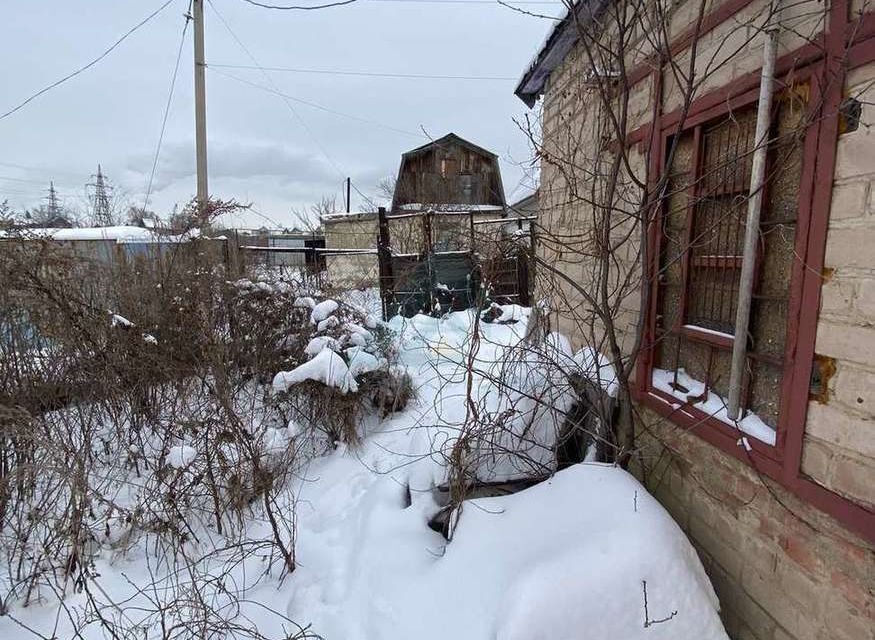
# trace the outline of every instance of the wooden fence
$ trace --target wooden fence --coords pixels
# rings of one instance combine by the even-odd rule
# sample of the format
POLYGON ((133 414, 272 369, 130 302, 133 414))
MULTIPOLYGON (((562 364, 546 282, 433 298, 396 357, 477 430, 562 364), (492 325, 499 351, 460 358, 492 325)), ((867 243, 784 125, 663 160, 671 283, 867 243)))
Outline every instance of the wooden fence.
POLYGON ((491 302, 529 305, 532 279, 530 258, 534 250, 534 236, 531 230, 532 217, 501 217, 477 219, 474 211, 464 212, 427 211, 389 214, 381 207, 378 212, 378 233, 377 250, 381 298, 384 318, 400 315, 409 317, 417 313, 438 313, 454 310, 461 310, 491 302), (397 252, 393 244, 393 225, 403 225, 404 243, 409 249, 411 235, 421 234, 418 252, 397 252))

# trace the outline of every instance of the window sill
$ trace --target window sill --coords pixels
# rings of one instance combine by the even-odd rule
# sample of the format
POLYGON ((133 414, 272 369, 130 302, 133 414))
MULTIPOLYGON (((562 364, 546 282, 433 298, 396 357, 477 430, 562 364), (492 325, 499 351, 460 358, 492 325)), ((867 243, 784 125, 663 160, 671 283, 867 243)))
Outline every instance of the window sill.
POLYGON ((780 436, 777 446, 771 446, 755 439, 689 404, 656 389, 649 389, 645 391, 636 391, 635 397, 638 402, 669 421, 675 426, 702 439, 774 479, 778 480, 782 479, 782 466, 783 452, 780 446, 780 436), (749 447, 744 446, 745 440, 749 447))

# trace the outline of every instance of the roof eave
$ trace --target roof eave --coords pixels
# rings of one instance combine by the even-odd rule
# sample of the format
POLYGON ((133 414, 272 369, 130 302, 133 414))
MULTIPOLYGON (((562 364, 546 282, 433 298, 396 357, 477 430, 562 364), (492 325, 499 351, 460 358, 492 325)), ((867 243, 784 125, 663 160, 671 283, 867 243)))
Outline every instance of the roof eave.
POLYGON ((498 156, 494 153, 467 140, 452 132, 437 139, 409 151, 402 153, 402 159, 413 157, 425 153, 435 146, 447 143, 451 141, 455 141, 472 149, 479 153, 497 159, 498 156))
POLYGON ((518 83, 514 93, 520 99, 531 109, 543 93, 549 76, 559 66, 576 44, 579 36, 578 23, 587 21, 600 12, 608 4, 607 0, 578 0, 566 13, 563 19, 556 24, 518 83))

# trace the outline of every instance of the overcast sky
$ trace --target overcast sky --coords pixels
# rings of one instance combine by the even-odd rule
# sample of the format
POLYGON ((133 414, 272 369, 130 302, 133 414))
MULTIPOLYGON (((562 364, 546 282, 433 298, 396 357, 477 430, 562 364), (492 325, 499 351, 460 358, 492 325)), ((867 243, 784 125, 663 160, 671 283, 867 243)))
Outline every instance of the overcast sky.
MULTIPOLYGON (((507 198, 524 195, 531 152, 526 139, 512 120, 528 111, 513 94, 515 84, 552 24, 485 1, 359 0, 355 4, 317 11, 278 11, 256 7, 242 0, 211 0, 205 14, 207 64, 276 67, 382 73, 509 77, 515 80, 459 80, 390 78, 277 71, 216 67, 207 70, 207 116, 211 195, 253 203, 255 211, 281 225, 293 223, 290 209, 306 207, 324 195, 342 197, 342 181, 348 174, 363 194, 374 197, 380 179, 396 174, 401 153, 424 143, 452 131, 499 154, 507 198), (238 44, 220 20, 221 15, 252 57, 238 44)), ((51 179, 68 206, 86 209, 85 186, 99 163, 117 190, 136 204, 144 200, 189 0, 172 0, 171 4, 96 65, 0 121, 0 197, 19 209, 42 203, 51 179)), ((1 114, 36 91, 96 57, 166 0, 4 0, 0 18, 1 114)), ((188 30, 149 206, 162 216, 195 192, 193 112, 192 30, 188 30)), ((526 6, 541 13, 561 14, 561 3, 526 6)), ((236 223, 251 226, 272 225, 253 212, 236 223)), ((369 208, 354 191, 352 209, 369 208)), ((290 5, 295 0, 261 0, 290 5)))

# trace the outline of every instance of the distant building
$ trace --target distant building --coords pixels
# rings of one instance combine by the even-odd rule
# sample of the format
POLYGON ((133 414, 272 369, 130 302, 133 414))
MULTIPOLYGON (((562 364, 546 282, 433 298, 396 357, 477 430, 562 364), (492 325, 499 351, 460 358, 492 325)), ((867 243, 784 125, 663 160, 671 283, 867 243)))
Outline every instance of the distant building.
POLYGON ((441 208, 447 205, 484 205, 503 209, 506 203, 497 156, 493 153, 465 140, 452 132, 441 138, 403 154, 393 197, 392 210, 427 208, 441 208))
POLYGON ((535 190, 534 192, 509 205, 508 208, 513 216, 523 217, 536 216, 538 215, 540 203, 539 198, 539 191, 535 190))
MULTIPOLYGON (((419 211, 434 211, 435 217, 432 232, 435 246, 442 250, 458 248, 462 217, 439 214, 470 212, 476 220, 483 220, 507 216, 506 204, 497 155, 465 140, 452 132, 437 140, 402 154, 391 207, 392 213, 413 213, 419 211)), ((373 286, 377 281, 376 245, 378 226, 377 212, 332 213, 322 217, 327 250, 326 261, 329 280, 334 284, 346 286, 373 286), (331 254, 330 249, 361 251, 354 254, 331 254)), ((397 254, 415 254, 425 250, 420 218, 393 221, 392 249, 397 254)))

